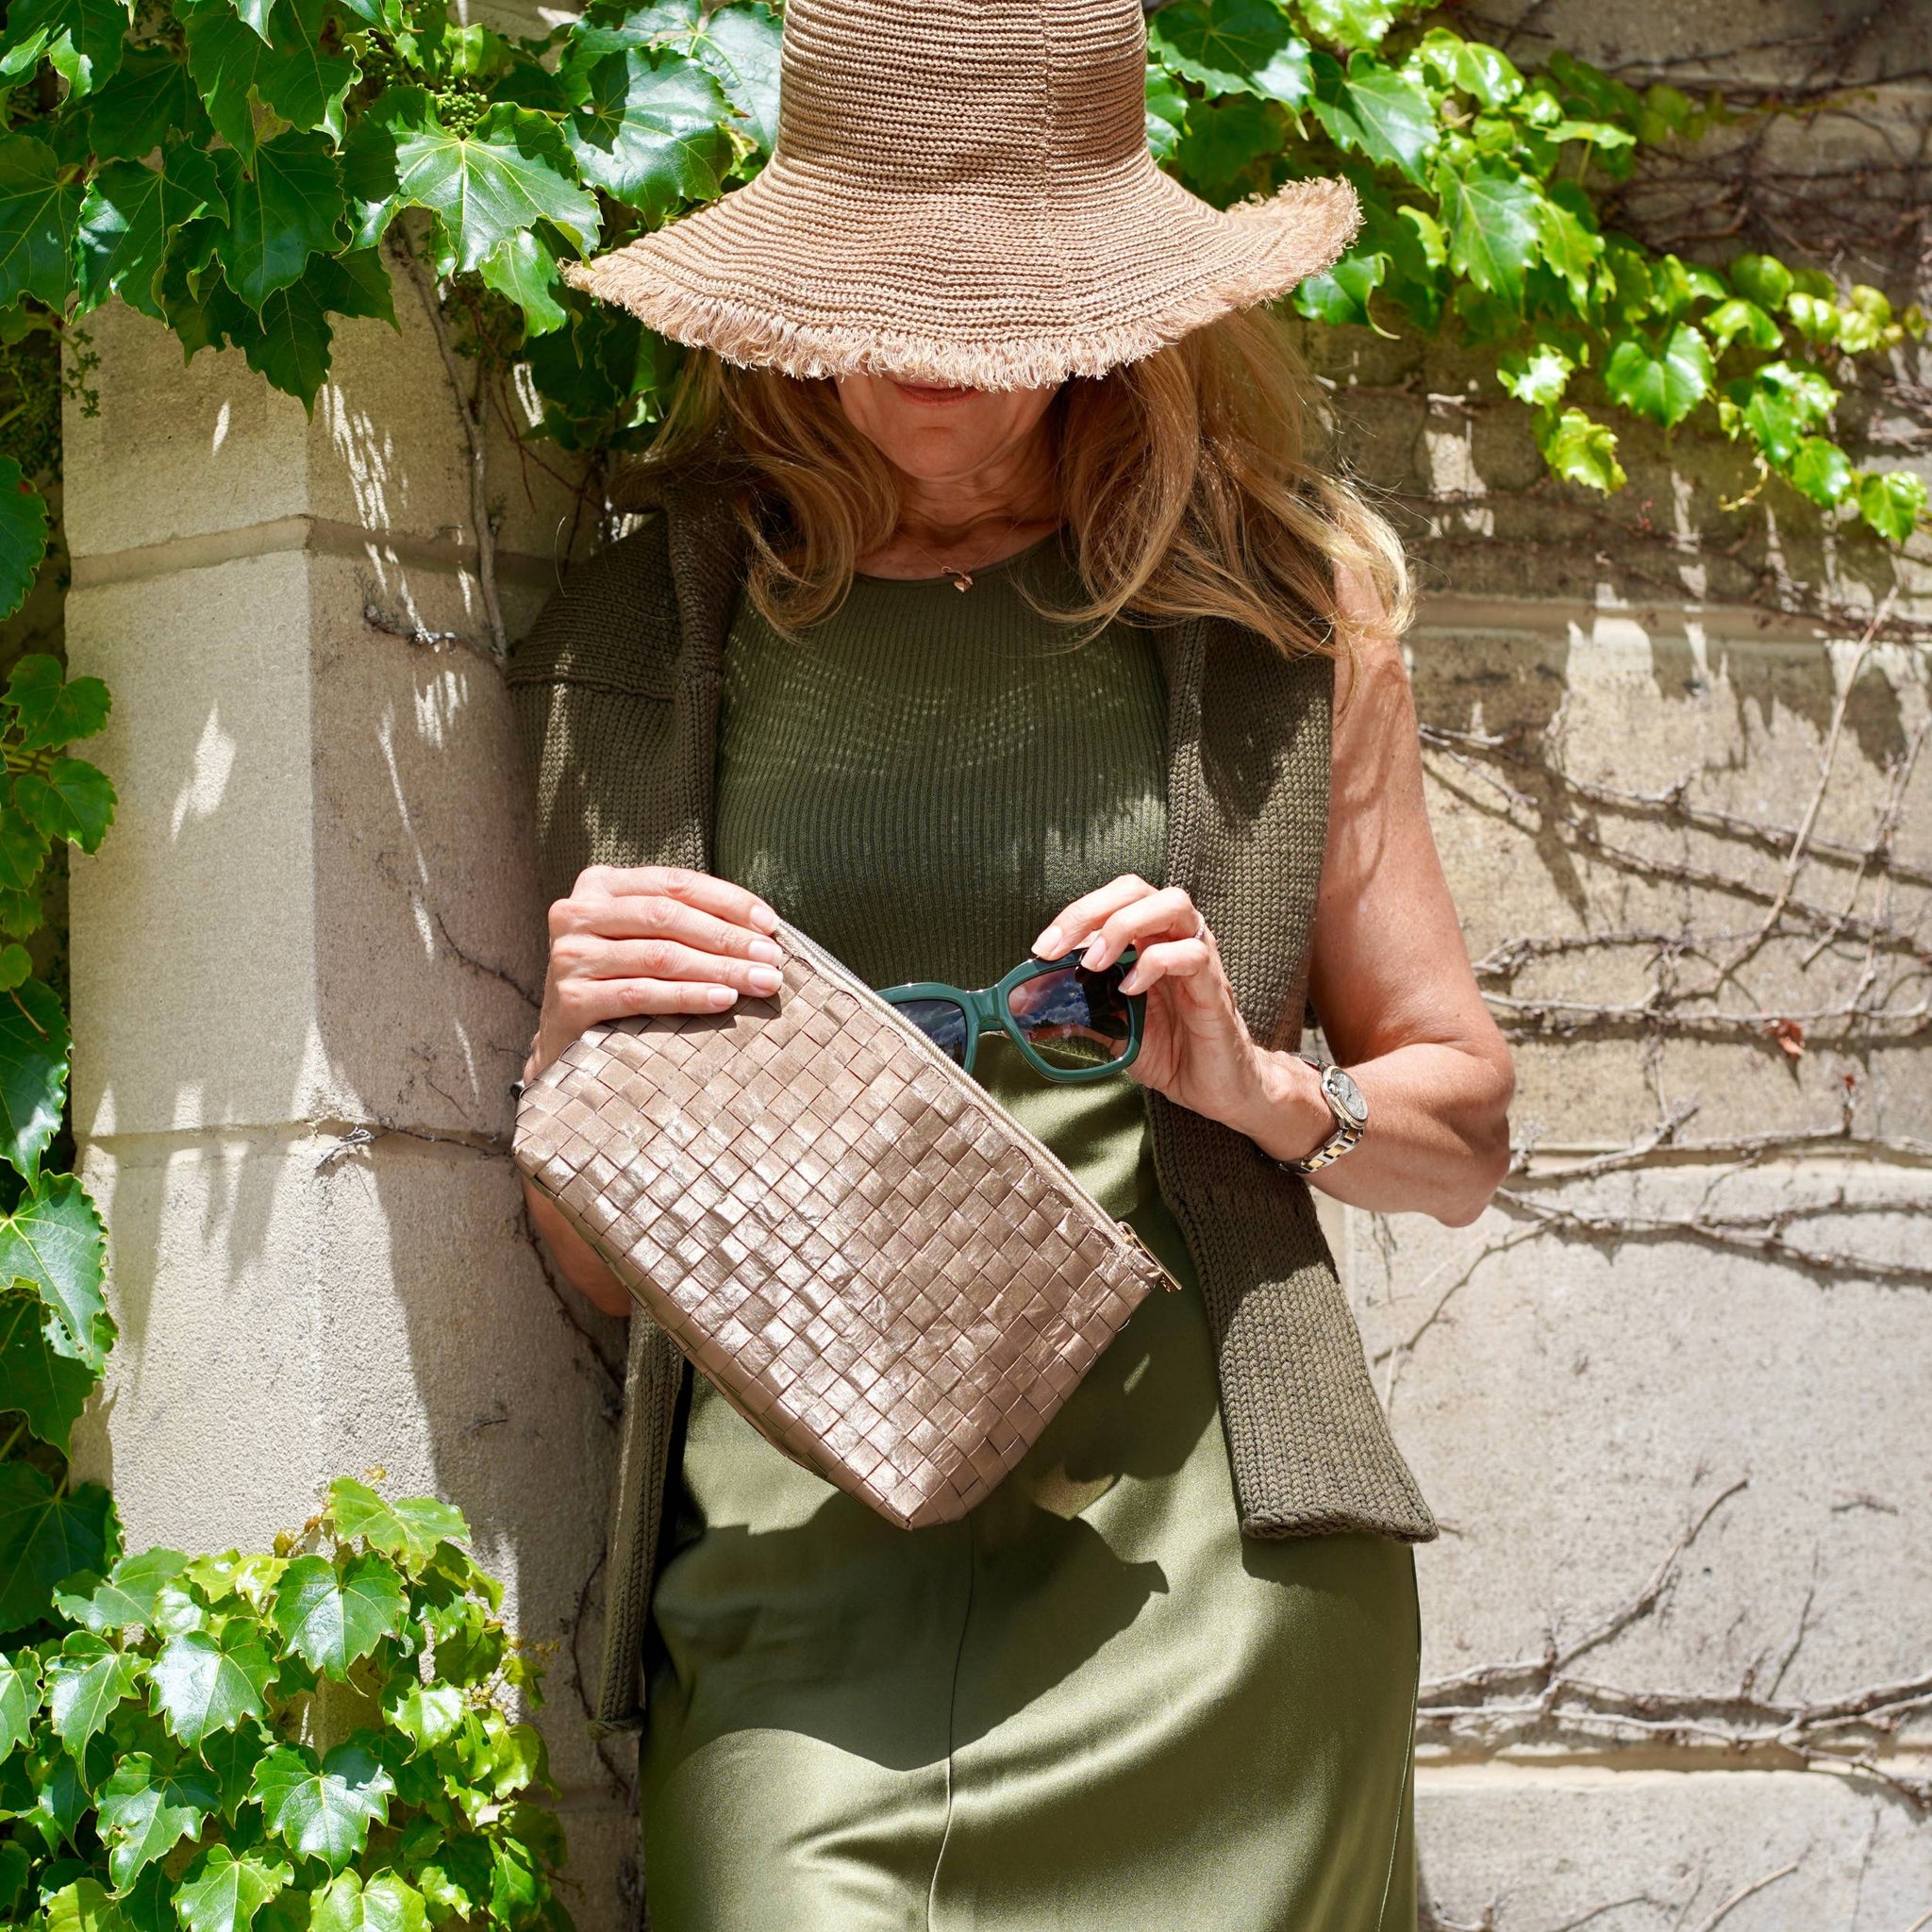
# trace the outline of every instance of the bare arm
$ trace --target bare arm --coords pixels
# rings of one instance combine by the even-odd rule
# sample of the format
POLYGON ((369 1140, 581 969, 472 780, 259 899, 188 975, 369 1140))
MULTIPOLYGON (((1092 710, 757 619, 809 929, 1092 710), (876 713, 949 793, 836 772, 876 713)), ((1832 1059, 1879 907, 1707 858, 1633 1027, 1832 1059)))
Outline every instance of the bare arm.
MULTIPOLYGON (((1381 630, 1360 648, 1356 665, 1338 667, 1329 830, 1313 934, 1312 995, 1332 1052, 1356 1077, 1370 1105, 1367 1138, 1310 1183, 1339 1199, 1381 1211, 1424 1211, 1454 1225, 1475 1219, 1507 1168, 1507 1108, 1514 1082, 1508 1052, 1477 991, 1426 818, 1414 706, 1396 640, 1381 630)), ((1314 1071, 1291 1053, 1264 1050, 1253 1041, 1238 1010, 1214 938, 1185 891, 1124 875, 1069 906, 1035 944, 1044 957, 1084 944, 1086 965, 1101 969, 1133 944, 1140 954, 1124 988, 1148 994, 1146 1035, 1132 1074, 1181 1104, 1238 1129, 1277 1159, 1303 1159, 1327 1140, 1334 1124, 1314 1071)))
MULTIPOLYGON (((1312 1178, 1312 1184, 1340 1200, 1376 1210, 1422 1210, 1454 1225, 1474 1220, 1507 1171, 1513 1073, 1508 1050, 1478 992, 1428 822, 1412 692, 1395 639, 1379 632, 1361 647, 1355 668, 1338 667, 1330 822, 1313 938, 1311 996, 1331 1051, 1357 1079, 1370 1104, 1370 1132, 1357 1149, 1312 1178)), ((1291 1158, 1311 1151, 1306 1144, 1262 1144, 1291 1158)), ((1307 1087, 1308 1069, 1293 1062, 1294 1084, 1307 1087)))

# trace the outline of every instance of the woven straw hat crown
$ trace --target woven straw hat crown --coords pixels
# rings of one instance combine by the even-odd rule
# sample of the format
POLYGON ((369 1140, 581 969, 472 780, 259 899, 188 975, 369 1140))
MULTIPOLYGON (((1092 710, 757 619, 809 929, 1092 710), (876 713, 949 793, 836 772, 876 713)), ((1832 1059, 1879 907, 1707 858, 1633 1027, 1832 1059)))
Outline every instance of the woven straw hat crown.
POLYGON ((1339 180, 1294 181, 1271 199, 1217 211, 1156 168, 1145 133, 1145 28, 1140 0, 790 0, 785 14, 778 135, 771 161, 754 181, 705 208, 572 272, 573 279, 675 340, 804 377, 866 373, 990 389, 1045 386, 1144 356, 1228 310, 1274 297, 1334 262, 1360 220, 1353 191, 1339 180))

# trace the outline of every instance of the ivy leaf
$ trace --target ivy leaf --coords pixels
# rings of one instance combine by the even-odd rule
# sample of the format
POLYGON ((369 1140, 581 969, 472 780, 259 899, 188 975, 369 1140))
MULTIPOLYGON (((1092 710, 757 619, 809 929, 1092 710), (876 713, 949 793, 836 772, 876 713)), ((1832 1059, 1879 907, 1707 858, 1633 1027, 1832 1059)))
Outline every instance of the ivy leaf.
POLYGON ((76 185, 60 181, 57 156, 46 143, 25 133, 0 137, 0 308, 10 308, 25 293, 58 311, 64 304, 70 282, 70 252, 81 195, 76 185))
POLYGON ((0 1763, 30 1740, 33 1719, 40 1707, 42 1684, 40 1659, 32 1650, 24 1649, 14 1654, 0 1656, 0 1763))
POLYGON ((1146 76, 1146 130, 1153 157, 1158 164, 1168 161, 1183 133, 1190 103, 1188 95, 1166 69, 1150 63, 1146 76))
POLYGON ((162 1857, 185 1838, 198 1837, 220 1794, 208 1770, 188 1759, 162 1772, 146 1754, 136 1753, 122 1760, 100 1792, 98 1808, 104 1833, 109 1843, 108 1869, 117 1888, 125 1890, 145 1865, 162 1857))
POLYGON ((1280 108, 1254 96, 1237 93, 1191 106, 1188 125, 1174 157, 1182 181, 1208 200, 1224 206, 1259 185, 1258 170, 1271 167, 1282 145, 1280 108))
POLYGON ((96 851, 112 823, 117 799, 112 785, 94 765, 69 757, 55 759, 44 777, 27 772, 19 775, 14 782, 13 804, 51 842, 64 841, 79 845, 87 854, 96 851))
POLYGON ((242 1807, 248 1802, 252 1774, 271 1744, 259 1724, 245 1723, 232 1731, 210 1733, 198 1754, 213 1774, 221 1789, 223 1815, 231 1823, 239 1822, 242 1807))
POLYGON ((471 272, 508 237, 541 220, 550 220, 585 252, 593 246, 602 228, 594 199, 576 184, 570 154, 556 125, 549 117, 505 103, 494 104, 468 135, 452 134, 440 121, 430 98, 419 89, 392 89, 360 123, 348 149, 350 191, 362 205, 358 221, 358 240, 374 242, 397 208, 421 206, 436 215, 443 252, 455 271, 471 272))
POLYGON ((1339 259, 1330 271, 1306 278, 1294 291, 1294 305, 1299 313, 1332 325, 1355 325, 1370 326, 1386 335, 1374 322, 1368 306, 1371 294, 1386 279, 1391 260, 1385 253, 1365 253, 1356 250, 1339 259))
POLYGON ((119 160, 107 163, 97 173, 81 206, 77 234, 77 287, 81 312, 88 312, 115 291, 135 309, 158 321, 163 318, 156 288, 173 230, 206 210, 219 214, 226 210, 216 166, 206 152, 185 143, 170 148, 161 169, 151 169, 137 161, 119 160))
POLYGON ((754 0, 754 4, 726 5, 709 12, 693 45, 694 56, 721 83, 726 99, 744 123, 744 131, 766 155, 774 147, 776 138, 782 35, 779 20, 770 8, 754 0))
POLYGON ((1776 322, 1754 302, 1740 298, 1729 298, 1711 309, 1704 319, 1703 327, 1712 341, 1715 355, 1722 357, 1735 340, 1742 337, 1749 346, 1762 350, 1774 350, 1782 345, 1782 332, 1776 322))
POLYGON ((1573 358, 1555 343, 1542 342, 1525 350, 1509 351, 1499 358, 1498 378, 1505 391, 1521 403, 1542 408, 1553 408, 1560 399, 1576 366, 1573 358))
POLYGON ((1297 0, 1301 17, 1310 34, 1353 48, 1369 48, 1379 42, 1402 10, 1398 0, 1297 0))
POLYGON ((0 80, 18 82, 42 57, 51 63, 77 98, 104 85, 118 68, 125 51, 125 36, 131 24, 131 9, 125 0, 17 0, 6 9, 5 52, 0 54, 0 80))
POLYGON ((309 1925, 312 1932, 425 1932, 427 1920, 425 1896, 392 1872, 383 1871, 365 1881, 347 1870, 339 1874, 314 1902, 309 1925))
POLYGON ((1604 256, 1604 243, 1594 225, 1587 199, 1569 182, 1555 184, 1540 208, 1538 242, 1543 263, 1563 282, 1576 308, 1587 311, 1590 308, 1595 267, 1604 256))
POLYGON ((1481 42, 1469 42, 1445 27, 1430 27, 1416 49, 1425 67, 1444 85, 1470 94, 1483 108, 1493 109, 1508 105, 1522 94, 1525 83, 1519 70, 1499 50, 1481 42))
POLYGON ((1607 426, 1594 422, 1582 409, 1567 408, 1548 425, 1540 438, 1540 447, 1549 468, 1559 477, 1607 493, 1624 488, 1627 478, 1616 457, 1617 438, 1607 426))
POLYGON ((385 1720, 424 1752, 432 1751, 455 1734, 462 1722, 466 1707, 462 1692, 452 1686, 415 1683, 399 1698, 385 1706, 385 1720))
POLYGON ((0 775, 0 883, 12 890, 28 891, 37 885, 49 850, 45 838, 13 805, 14 780, 0 775))
POLYGON ((1893 543, 1904 543, 1927 511, 1927 489, 1924 479, 1911 472, 1894 471, 1866 475, 1858 489, 1858 509, 1863 521, 1881 537, 1893 543))
POLYGON ((570 317, 558 298, 560 284, 558 258, 535 229, 523 229, 504 239, 479 264, 478 272, 484 284, 521 309, 526 338, 534 338, 564 326, 570 317))
POLYGON ((63 1887, 45 1902, 45 1932, 136 1932, 118 1902, 109 1896, 97 1880, 87 1876, 63 1887))
POLYGON ((0 1409, 19 1412, 35 1438, 67 1454, 71 1431, 98 1378, 90 1367, 51 1347, 47 1333, 52 1317, 38 1296, 12 1289, 0 1295, 0 1409))
POLYGON ((1314 112, 1330 138, 1344 150, 1361 153, 1377 164, 1394 167, 1418 185, 1425 179, 1424 161, 1436 146, 1439 129, 1435 106, 1422 90, 1399 72, 1368 55, 1354 55, 1346 70, 1331 55, 1314 55, 1314 112))
POLYGON ((1272 0, 1182 0, 1182 4, 1162 8, 1148 19, 1150 55, 1171 73, 1199 82, 1213 95, 1243 92, 1296 108, 1309 97, 1309 49, 1272 0))
POLYGON ((47 1613, 54 1586, 79 1570, 101 1570, 119 1540, 111 1497, 96 1484, 79 1484, 58 1494, 51 1481, 30 1463, 0 1463, 0 1633, 20 1628, 47 1613))
POLYGON ((11 673, 5 694, 6 702, 14 708, 18 749, 28 751, 58 748, 98 733, 105 726, 111 705, 107 686, 94 676, 68 680, 58 659, 38 653, 21 657, 11 673))
POLYGON ((291 1866, 253 1850, 238 1855, 225 1844, 216 1843, 204 1850, 188 1869, 174 1894, 175 1910, 187 1932, 249 1932, 257 1912, 292 1883, 291 1866))
POLYGON ((684 201, 714 198, 732 158, 729 142, 719 125, 727 109, 715 79, 701 67, 673 53, 631 49, 607 57, 589 74, 589 95, 566 125, 566 138, 582 176, 624 203, 659 220, 684 201))
POLYGON ((1634 336, 1616 342, 1604 370, 1604 386, 1613 398, 1637 414, 1670 429, 1684 419, 1709 391, 1715 372, 1707 341, 1694 325, 1680 322, 1657 343, 1634 336))
POLYGON ((158 1591, 185 1570, 187 1559, 179 1551, 152 1549, 122 1558, 105 1580, 85 1574, 69 1579, 66 1590, 56 1592, 55 1605, 62 1615, 96 1633, 153 1626, 158 1591))
POLYGON ((1719 415, 1726 433, 1736 437, 1740 428, 1757 444, 1773 466, 1783 471, 1794 459, 1800 440, 1825 421, 1839 399, 1839 393, 1821 374, 1782 361, 1766 363, 1747 376, 1729 385, 1719 415))
POLYGON ((305 1746, 279 1746, 270 1751, 256 1768, 249 1795, 261 1806, 265 1826, 299 1856, 320 1857, 334 1874, 360 1854, 372 1823, 386 1821, 393 1779, 364 1742, 353 1739, 332 1750, 320 1763, 305 1746))
POLYGON ((368 1486, 350 1478, 338 1478, 328 1487, 327 1507, 337 1535, 345 1540, 363 1539, 371 1549, 400 1559, 411 1574, 420 1574, 442 1541, 467 1541, 469 1527, 460 1509, 429 1497, 407 1498, 391 1504, 368 1486))
POLYGON ((212 132, 187 64, 173 51, 130 47, 117 75, 91 100, 88 122, 90 146, 98 159, 138 159, 149 155, 170 136, 183 137, 194 147, 206 146, 212 132))
POLYGON ((291 1561, 275 1590, 272 1608, 273 1623, 291 1647, 315 1670, 338 1680, 345 1679, 351 1664, 373 1650, 382 1639, 400 1631, 408 1607, 400 1578, 388 1558, 372 1552, 352 1557, 340 1571, 325 1557, 309 1555, 291 1561))
MULTIPOLYGON (((0 1223, 0 1280, 30 1285, 56 1321, 48 1335, 51 1346, 99 1374, 113 1330, 102 1291, 104 1230, 97 1209, 76 1175, 57 1174, 42 1176, 0 1223)), ((39 981, 31 981, 0 999, 0 1115, 12 1130, 16 1151, 35 1139, 44 1111, 50 1108, 58 1122, 58 1095, 34 1081, 32 1069, 23 1069, 17 1089, 8 1037, 8 1010, 18 1002, 26 1003, 45 1024, 60 1022, 62 1037, 37 1041, 43 1052, 58 1047, 64 1070, 64 1022, 56 997, 39 981)))
POLYGON ((298 398, 309 411, 331 365, 332 328, 329 314, 370 317, 394 323, 391 284, 375 249, 361 248, 341 255, 312 254, 299 280, 267 297, 258 315, 223 287, 211 291, 208 308, 224 337, 242 352, 251 367, 275 387, 298 398))
POLYGON ((342 102, 359 72, 353 58, 321 52, 322 8, 312 0, 279 0, 264 10, 266 32, 259 32, 226 0, 181 0, 191 69, 213 125, 244 159, 256 151, 256 121, 250 95, 298 130, 322 130, 341 139, 342 102))
POLYGON ((142 1659, 122 1652, 92 1632, 70 1632, 58 1653, 48 1659, 46 1674, 47 1701, 56 1733, 73 1759, 81 1762, 88 1740, 104 1728, 118 1705, 137 1692, 142 1659))
POLYGON ((471 1833, 444 1838, 411 1874, 430 1903, 444 1916, 479 1920, 485 1914, 490 1899, 491 1872, 488 1841, 471 1833))
POLYGON ((1729 266, 1730 281, 1740 294, 1765 310, 1776 311, 1782 308, 1794 285, 1794 279, 1790 270, 1774 258, 1758 254, 1747 254, 1736 258, 1729 266))
POLYGON ((150 1668, 152 1705, 176 1738, 190 1749, 198 1749, 210 1733, 233 1729, 248 1717, 265 1715, 267 1691, 277 1668, 248 1618, 232 1618, 216 1630, 191 1630, 168 1638, 150 1668))
POLYGON ((1857 478, 1844 452, 1826 439, 1812 437, 1800 441, 1788 472, 1789 480, 1804 495, 1823 507, 1829 508, 1843 500, 1854 490, 1857 478))
POLYGON ((35 581, 47 543, 47 514, 45 501, 25 482, 17 460, 0 455, 0 616, 9 616, 22 605, 35 581))
POLYGON ((1541 196, 1516 170, 1484 159, 1465 171, 1445 170, 1442 177, 1444 215, 1448 224, 1451 265, 1478 288, 1514 305, 1521 299, 1524 275, 1534 257, 1541 227, 1541 196))
POLYGON ((340 244, 339 230, 348 213, 331 142, 320 133, 290 131, 258 147, 251 174, 230 164, 229 227, 216 247, 227 285, 258 314, 270 294, 299 280, 312 253, 334 254, 340 244))

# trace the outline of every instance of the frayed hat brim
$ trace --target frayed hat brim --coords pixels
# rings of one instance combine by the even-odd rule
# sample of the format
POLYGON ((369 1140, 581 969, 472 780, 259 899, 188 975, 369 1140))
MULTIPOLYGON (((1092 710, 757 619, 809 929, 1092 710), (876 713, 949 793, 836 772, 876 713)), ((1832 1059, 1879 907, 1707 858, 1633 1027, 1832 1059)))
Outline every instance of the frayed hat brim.
POLYGON ((1271 198, 1217 211, 1157 171, 1149 159, 1112 183, 1103 204, 1068 211, 976 203, 972 195, 855 198, 777 160, 751 184, 671 225, 564 273, 576 287, 623 307, 666 337, 738 362, 808 378, 866 374, 984 390, 1051 387, 1072 376, 1092 376, 1154 353, 1228 312, 1279 297, 1335 262, 1359 229, 1360 207, 1345 180, 1293 181, 1271 198))

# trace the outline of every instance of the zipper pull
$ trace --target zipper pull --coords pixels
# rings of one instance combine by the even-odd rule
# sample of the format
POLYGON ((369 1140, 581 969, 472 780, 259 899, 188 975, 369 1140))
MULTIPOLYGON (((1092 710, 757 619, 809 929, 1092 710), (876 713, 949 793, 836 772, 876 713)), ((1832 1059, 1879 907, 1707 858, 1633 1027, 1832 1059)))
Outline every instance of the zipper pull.
POLYGON ((1180 1291, 1182 1285, 1159 1260, 1136 1229, 1126 1220, 1118 1220, 1117 1226, 1124 1239, 1160 1278, 1167 1291, 1180 1291))

